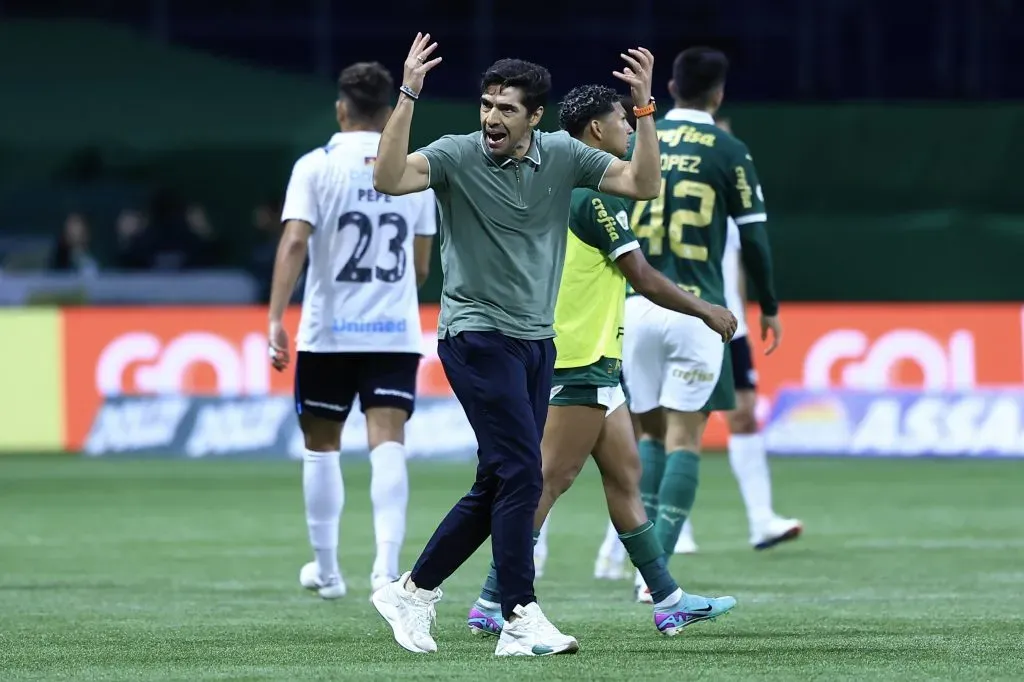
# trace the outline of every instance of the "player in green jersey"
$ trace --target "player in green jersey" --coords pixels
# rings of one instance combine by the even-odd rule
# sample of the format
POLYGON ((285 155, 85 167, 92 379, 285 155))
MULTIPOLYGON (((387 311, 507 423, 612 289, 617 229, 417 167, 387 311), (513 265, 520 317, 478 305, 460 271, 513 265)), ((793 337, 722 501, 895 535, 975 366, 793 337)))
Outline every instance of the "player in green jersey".
MULTIPOLYGON (((784 517, 775 513, 772 502, 772 485, 764 443, 755 413, 757 398, 757 373, 754 367, 744 310, 746 283, 740 260, 739 230, 734 221, 730 218, 723 269, 727 306, 737 318, 739 325, 727 351, 731 358, 737 408, 725 414, 729 430, 728 457, 733 474, 738 484, 748 517, 750 545, 756 550, 764 550, 799 537, 803 531, 803 523, 797 519, 784 517)), ((693 536, 692 515, 684 525, 675 549, 675 553, 694 553, 698 550, 693 536)), ((728 118, 716 117, 716 126, 733 135, 728 118)))
MULTIPOLYGON (((708 48, 691 48, 676 56, 669 88, 676 105, 657 124, 662 173, 662 193, 656 200, 636 202, 631 213, 632 226, 651 265, 685 289, 711 303, 726 305, 722 265, 730 216, 739 228, 743 266, 758 288, 762 338, 773 337, 767 352, 772 352, 782 338, 765 222, 767 218, 762 191, 750 152, 742 142, 716 126, 713 116, 722 103, 728 63, 724 53, 708 48)), ((626 331, 624 349, 624 374, 630 397, 630 407, 641 423, 642 493, 649 517, 656 518, 657 535, 670 555, 695 500, 702 438, 710 411, 734 409, 735 397, 730 357, 720 339, 692 319, 654 306, 641 296, 630 296, 626 305, 626 331)), ((638 599, 649 600, 641 575, 637 575, 638 599)))
MULTIPOLYGON (((658 631, 671 636, 692 623, 711 619, 732 609, 736 602, 733 597, 707 598, 682 592, 665 568, 665 552, 644 509, 639 490, 641 468, 632 426, 620 383, 626 282, 640 295, 681 315, 690 315, 725 344, 735 331, 736 318, 723 306, 705 301, 679 288, 647 263, 630 229, 627 204, 616 197, 588 189, 577 189, 572 192, 568 245, 555 310, 555 324, 557 357, 542 445, 543 490, 533 523, 538 533, 556 499, 570 487, 591 453, 601 471, 609 512, 630 557, 651 588, 655 603, 654 621, 658 631)), ((631 130, 615 90, 592 84, 576 88, 567 95, 560 112, 560 126, 576 139, 620 157, 625 156, 631 130)), ((493 566, 480 596, 469 612, 468 625, 474 633, 497 635, 501 630, 500 590, 493 566)))
MULTIPOLYGON (((738 319, 738 327, 727 349, 732 365, 737 409, 725 414, 729 430, 728 457, 733 474, 738 484, 748 517, 751 546, 756 550, 764 550, 799 537, 803 531, 803 523, 797 519, 784 517, 775 513, 772 503, 772 485, 763 441, 755 414, 757 381, 745 322, 746 278, 739 263, 740 257, 739 230, 731 218, 728 222, 728 236, 723 264, 723 274, 727 306, 738 319)), ((626 553, 610 520, 595 565, 595 578, 616 580, 626 576, 626 553)), ((697 552, 690 515, 683 527, 674 550, 674 554, 692 554, 697 552)), ((716 126, 734 135, 728 118, 716 116, 716 126)), ((535 547, 535 562, 541 559, 542 544, 540 540, 535 547)))

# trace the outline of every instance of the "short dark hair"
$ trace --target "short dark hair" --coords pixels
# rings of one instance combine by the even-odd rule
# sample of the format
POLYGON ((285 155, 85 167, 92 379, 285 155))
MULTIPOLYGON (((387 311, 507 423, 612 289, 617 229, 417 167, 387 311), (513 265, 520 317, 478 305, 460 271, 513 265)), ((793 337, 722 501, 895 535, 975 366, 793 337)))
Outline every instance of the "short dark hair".
POLYGON ((710 47, 692 47, 678 54, 673 63, 672 77, 675 84, 676 93, 681 101, 702 104, 707 103, 710 94, 725 82, 729 66, 728 60, 723 52, 710 47))
POLYGON ((347 67, 341 71, 337 84, 339 97, 345 99, 351 107, 353 114, 361 118, 372 119, 391 104, 394 87, 392 76, 380 62, 358 62, 347 67))
POLYGON ((620 94, 613 89, 602 85, 582 85, 574 88, 567 93, 561 105, 559 113, 559 123, 561 128, 576 138, 580 137, 592 120, 614 111, 614 105, 620 101, 620 94))
POLYGON ((481 92, 485 92, 489 88, 495 85, 503 87, 516 87, 522 89, 526 110, 531 114, 541 107, 546 105, 551 88, 551 73, 544 67, 524 60, 507 58, 499 60, 490 66, 482 76, 481 85, 481 92))

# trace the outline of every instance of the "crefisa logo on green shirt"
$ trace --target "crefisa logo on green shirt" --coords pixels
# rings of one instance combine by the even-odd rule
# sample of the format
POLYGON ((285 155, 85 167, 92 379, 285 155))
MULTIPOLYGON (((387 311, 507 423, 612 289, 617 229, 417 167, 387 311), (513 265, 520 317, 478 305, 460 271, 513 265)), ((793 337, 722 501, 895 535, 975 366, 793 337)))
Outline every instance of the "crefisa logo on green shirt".
POLYGON ((613 242, 618 241, 620 237, 616 229, 619 225, 616 217, 610 214, 605 207, 603 201, 598 197, 594 197, 591 202, 596 214, 596 222, 604 228, 609 238, 613 242))

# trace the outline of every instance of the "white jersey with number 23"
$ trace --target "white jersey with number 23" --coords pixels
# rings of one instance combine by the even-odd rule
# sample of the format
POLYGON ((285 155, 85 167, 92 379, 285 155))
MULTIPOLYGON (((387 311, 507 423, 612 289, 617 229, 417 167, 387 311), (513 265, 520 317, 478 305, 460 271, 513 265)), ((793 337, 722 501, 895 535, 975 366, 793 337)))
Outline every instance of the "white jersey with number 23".
POLYGON ((435 200, 432 190, 396 197, 375 192, 371 176, 381 134, 370 132, 335 133, 327 145, 302 156, 294 165, 283 208, 282 221, 301 220, 314 227, 309 242, 309 261, 297 345, 298 351, 325 352, 421 352, 421 334, 413 247, 415 235, 430 236, 437 232, 435 200))

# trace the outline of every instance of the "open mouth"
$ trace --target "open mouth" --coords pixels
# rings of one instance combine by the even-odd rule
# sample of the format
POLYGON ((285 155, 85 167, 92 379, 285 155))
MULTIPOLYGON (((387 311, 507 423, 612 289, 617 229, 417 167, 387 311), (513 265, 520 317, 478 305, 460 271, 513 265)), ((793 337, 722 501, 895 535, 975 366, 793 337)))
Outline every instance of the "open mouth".
POLYGON ((502 147, 507 138, 507 133, 503 131, 500 130, 496 131, 485 131, 485 137, 488 147, 493 150, 498 149, 502 147))

